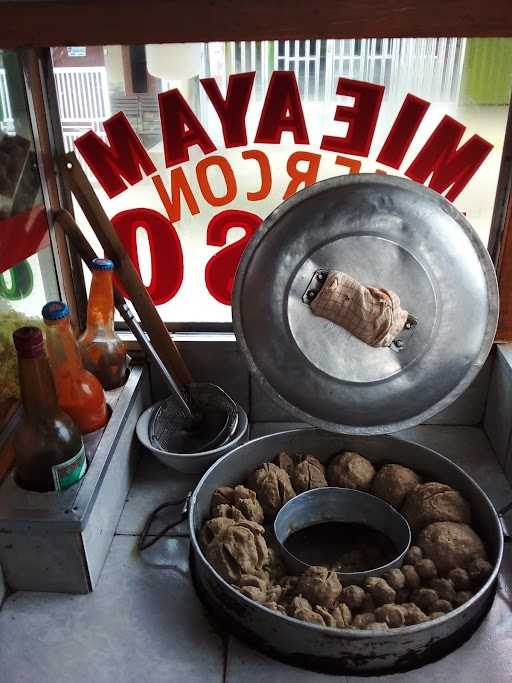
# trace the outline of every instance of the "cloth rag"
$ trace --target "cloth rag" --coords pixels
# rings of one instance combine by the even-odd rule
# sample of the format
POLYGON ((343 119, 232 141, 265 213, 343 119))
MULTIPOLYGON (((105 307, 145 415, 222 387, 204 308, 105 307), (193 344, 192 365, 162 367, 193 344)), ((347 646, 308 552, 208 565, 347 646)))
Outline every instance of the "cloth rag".
POLYGON ((389 347, 396 337, 403 329, 408 317, 408 312, 401 307, 398 295, 390 290, 371 287, 366 287, 344 272, 338 271, 330 271, 321 289, 310 305, 312 311, 315 315, 323 317, 343 327, 364 342, 373 347, 389 347))

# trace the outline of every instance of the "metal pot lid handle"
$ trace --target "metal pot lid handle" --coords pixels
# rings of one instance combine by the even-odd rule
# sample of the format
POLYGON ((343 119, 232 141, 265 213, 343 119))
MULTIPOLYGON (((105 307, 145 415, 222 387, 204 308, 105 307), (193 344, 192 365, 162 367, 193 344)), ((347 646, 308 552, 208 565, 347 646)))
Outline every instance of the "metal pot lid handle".
MULTIPOLYGON (((397 353, 405 349, 409 338, 413 335, 418 322, 414 316, 401 308, 399 297, 393 292, 385 292, 389 301, 387 308, 395 308, 389 321, 383 331, 379 330, 378 324, 381 313, 381 306, 376 307, 376 302, 372 304, 371 298, 358 306, 351 304, 347 294, 348 288, 340 286, 331 296, 326 295, 327 305, 323 304, 321 308, 317 306, 319 295, 323 295, 333 277, 339 275, 355 283, 356 287, 369 293, 376 288, 367 288, 345 274, 338 271, 334 271, 322 267, 314 272, 302 297, 304 304, 308 305, 314 313, 340 325, 373 348, 390 348, 397 353), (393 325, 393 317, 396 321, 393 331, 393 325)), ((379 292, 385 291, 379 288, 379 292)))

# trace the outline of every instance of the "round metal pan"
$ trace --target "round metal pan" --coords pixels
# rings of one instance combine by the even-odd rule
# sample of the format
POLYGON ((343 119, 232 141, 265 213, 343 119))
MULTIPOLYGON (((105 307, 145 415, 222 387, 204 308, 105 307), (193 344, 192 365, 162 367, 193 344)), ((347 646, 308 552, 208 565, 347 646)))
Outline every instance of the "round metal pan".
POLYGON ((384 434, 421 423, 447 406, 466 388, 483 364, 492 344, 498 318, 498 294, 494 267, 484 246, 465 218, 443 196, 409 180, 384 175, 366 174, 343 176, 319 182, 286 200, 264 221, 245 250, 237 272, 233 296, 234 330, 251 370, 278 404, 302 421, 330 431, 351 434, 384 434), (418 323, 404 336, 401 348, 372 348, 335 323, 314 315, 303 298, 317 270, 342 270, 366 285, 395 290, 405 308, 418 323))
POLYGON ((439 454, 424 447, 388 436, 355 437, 338 435, 310 429, 302 429, 259 438, 239 447, 215 463, 202 478, 192 496, 189 511, 189 526, 191 542, 191 566, 199 595, 218 620, 233 633, 258 649, 288 663, 321 672, 343 674, 373 674, 408 670, 439 658, 465 641, 478 626, 492 601, 496 579, 503 552, 503 536, 498 517, 490 501, 476 483, 461 469, 439 454), (341 450, 357 451, 377 465, 387 462, 399 463, 414 468, 427 479, 444 482, 459 490, 471 505, 474 527, 484 540, 494 568, 491 576, 471 600, 439 619, 419 625, 379 632, 330 629, 298 621, 277 613, 246 598, 224 581, 205 558, 198 541, 198 531, 209 515, 212 492, 220 486, 236 484, 246 480, 248 474, 259 464, 272 460, 275 455, 283 450, 292 453, 311 453, 324 462, 341 450))

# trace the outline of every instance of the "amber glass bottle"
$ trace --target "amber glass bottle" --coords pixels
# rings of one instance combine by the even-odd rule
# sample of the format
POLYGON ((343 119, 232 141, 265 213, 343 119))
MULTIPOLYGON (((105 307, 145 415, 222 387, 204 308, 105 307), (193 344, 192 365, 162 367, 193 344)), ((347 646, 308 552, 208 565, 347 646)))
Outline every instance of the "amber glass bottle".
POLYGON ((21 397, 24 415, 14 438, 16 478, 20 486, 27 489, 40 492, 62 490, 77 482, 85 473, 87 465, 84 447, 80 432, 70 416, 59 407, 53 376, 45 352, 42 331, 35 327, 23 327, 16 330, 13 335, 14 344, 17 352, 21 397))
POLYGON ((87 326, 86 330, 79 340, 79 344, 84 366, 99 379, 104 389, 109 390, 117 388, 124 383, 127 367, 126 347, 114 331, 113 274, 113 262, 107 259, 95 259, 91 262, 92 278, 87 313, 87 326))
POLYGON ((54 301, 46 304, 43 308, 42 313, 46 326, 46 339, 48 354, 56 386, 57 394, 60 407, 71 416, 83 434, 97 430, 106 424, 108 416, 104 392, 99 380, 91 373, 84 369, 77 342, 70 325, 69 310, 65 303, 58 301, 54 301))

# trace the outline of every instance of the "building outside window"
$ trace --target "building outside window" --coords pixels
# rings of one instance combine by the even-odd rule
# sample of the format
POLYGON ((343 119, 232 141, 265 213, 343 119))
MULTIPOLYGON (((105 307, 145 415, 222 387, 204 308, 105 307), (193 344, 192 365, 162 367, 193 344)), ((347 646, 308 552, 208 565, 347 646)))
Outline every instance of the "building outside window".
MULTIPOLYGON (((505 132, 512 75, 508 66, 512 52, 511 39, 447 38, 307 40, 89 47, 83 55, 80 48, 54 48, 51 53, 65 150, 72 151, 76 139, 91 129, 107 143, 103 121, 122 111, 147 151, 157 171, 110 199, 87 164, 83 164, 110 218, 142 206, 169 219, 169 203, 177 189, 178 172, 190 190, 181 199, 180 210, 170 215, 183 255, 183 278, 178 289, 172 284, 156 297, 162 317, 169 323, 231 321, 230 301, 209 292, 204 273, 219 253, 245 237, 247 227, 232 225, 217 238, 212 220, 220 213, 232 210, 249 212, 261 221, 288 195, 317 180, 351 172, 383 172, 404 175, 440 121, 447 115, 464 126, 459 148, 476 134, 493 146, 491 151, 453 203, 463 211, 484 242, 488 241, 505 132), (368 156, 356 157, 321 149, 323 136, 344 136, 347 125, 334 120, 337 105, 353 106, 353 99, 335 93, 340 77, 384 85, 384 94, 368 156), (177 87, 217 149, 212 153, 223 158, 221 167, 213 163, 198 180, 197 167, 206 154, 196 145, 189 148, 189 159, 172 169, 166 168, 158 96, 177 87), (259 121, 272 76, 277 71, 293 71, 297 82, 308 136, 307 144, 297 142, 291 132, 283 132, 279 145, 255 142, 259 121), (200 80, 214 77, 224 97, 231 74, 256 72, 246 114, 247 144, 227 149, 218 116, 200 80), (377 158, 408 93, 430 104, 398 169, 379 162, 377 158), (270 177, 267 189, 261 189, 261 159, 268 159, 270 177), (231 186, 227 188, 225 173, 229 174, 231 186), (158 187, 153 180, 160 176, 158 187)), ((158 275, 147 232, 141 224, 136 230, 137 258, 143 280, 149 287, 158 275)), ((78 222, 87 231, 86 221, 75 205, 78 222)))

